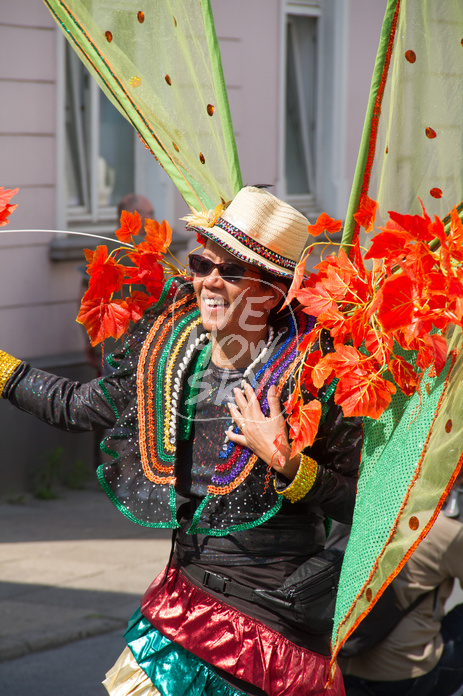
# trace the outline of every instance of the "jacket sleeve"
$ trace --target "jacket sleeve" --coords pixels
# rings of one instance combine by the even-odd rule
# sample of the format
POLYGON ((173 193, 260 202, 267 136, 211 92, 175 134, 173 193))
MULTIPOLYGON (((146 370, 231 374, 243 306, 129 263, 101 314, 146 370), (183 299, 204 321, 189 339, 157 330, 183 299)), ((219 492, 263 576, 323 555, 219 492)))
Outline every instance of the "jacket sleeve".
POLYGON ((116 392, 119 403, 124 392, 123 380, 116 374, 110 378, 98 379, 82 384, 34 368, 23 362, 21 368, 13 378, 4 395, 13 405, 49 424, 68 431, 80 432, 113 426, 116 420, 115 412, 111 405, 110 394, 116 392))
MULTIPOLYGON (((357 481, 360 462, 363 436, 361 418, 345 418, 340 408, 335 406, 331 398, 328 413, 320 426, 313 445, 305 449, 304 453, 316 461, 318 466, 315 480, 309 492, 299 502, 305 504, 307 509, 345 524, 351 524, 355 500, 357 481)), ((279 493, 283 493, 290 481, 277 473, 274 482, 279 493)))
MULTIPOLYGON (((306 504, 308 508, 342 523, 351 524, 354 506, 363 439, 362 418, 348 418, 343 416, 342 409, 334 403, 334 396, 330 395, 323 407, 324 414, 313 445, 303 451, 317 462, 318 468, 316 478, 308 494, 300 501, 306 504)), ((313 349, 321 348, 323 355, 333 350, 332 339, 325 329, 320 336, 320 344, 314 345, 313 349)), ((277 476, 276 481, 277 490, 281 493, 290 481, 277 476)), ((310 400, 314 397, 301 385, 305 400, 310 400)), ((319 395, 323 403, 323 392, 327 390, 323 388, 319 395)))

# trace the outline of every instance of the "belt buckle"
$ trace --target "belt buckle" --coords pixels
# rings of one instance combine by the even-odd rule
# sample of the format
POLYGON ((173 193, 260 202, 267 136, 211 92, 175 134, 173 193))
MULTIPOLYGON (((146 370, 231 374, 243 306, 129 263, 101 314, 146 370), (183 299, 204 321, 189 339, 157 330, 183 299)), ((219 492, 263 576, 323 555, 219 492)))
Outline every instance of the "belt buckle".
POLYGON ((216 574, 209 571, 205 571, 203 581, 203 585, 209 589, 223 594, 227 594, 226 593, 227 580, 224 578, 216 574))

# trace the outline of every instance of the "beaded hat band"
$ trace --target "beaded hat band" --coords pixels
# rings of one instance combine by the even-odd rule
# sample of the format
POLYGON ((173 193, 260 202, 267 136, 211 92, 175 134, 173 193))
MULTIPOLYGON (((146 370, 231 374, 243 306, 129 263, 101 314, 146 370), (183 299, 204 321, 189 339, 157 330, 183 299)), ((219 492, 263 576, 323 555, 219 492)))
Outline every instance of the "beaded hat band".
POLYGON ((273 274, 290 278, 293 276, 296 264, 306 244, 308 236, 307 229, 309 222, 306 217, 294 208, 265 190, 254 187, 242 188, 229 205, 212 225, 202 224, 199 220, 192 224, 187 225, 187 229, 192 229, 216 243, 237 258, 250 264, 258 266, 273 274))

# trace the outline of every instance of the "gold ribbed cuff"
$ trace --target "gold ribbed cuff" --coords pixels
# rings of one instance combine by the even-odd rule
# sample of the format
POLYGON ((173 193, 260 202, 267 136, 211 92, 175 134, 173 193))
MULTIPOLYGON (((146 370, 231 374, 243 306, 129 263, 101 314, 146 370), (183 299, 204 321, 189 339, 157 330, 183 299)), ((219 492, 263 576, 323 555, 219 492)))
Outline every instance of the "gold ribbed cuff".
POLYGON ((288 486, 282 491, 276 491, 281 495, 288 499, 290 502, 295 503, 305 497, 312 487, 316 478, 318 470, 318 466, 316 461, 308 456, 301 453, 301 459, 299 467, 295 477, 289 486, 288 486))
POLYGON ((7 382, 13 374, 17 367, 21 364, 21 360, 17 359, 5 352, 0 350, 0 397, 3 392, 5 386, 7 382))

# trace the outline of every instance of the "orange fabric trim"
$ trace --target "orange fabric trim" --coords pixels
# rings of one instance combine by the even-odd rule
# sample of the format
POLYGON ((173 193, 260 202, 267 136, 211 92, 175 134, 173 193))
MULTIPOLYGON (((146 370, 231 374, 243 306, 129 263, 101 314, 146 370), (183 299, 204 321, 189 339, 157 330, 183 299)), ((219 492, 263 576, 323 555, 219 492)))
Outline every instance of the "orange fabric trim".
MULTIPOLYGON (((148 423, 145 414, 145 400, 144 379, 146 358, 154 338, 160 327, 164 324, 157 346, 150 357, 149 372, 152 378, 152 371, 153 363, 163 339, 171 328, 173 321, 174 312, 179 309, 195 296, 190 294, 172 305, 160 315, 151 328, 141 350, 137 370, 137 385, 138 407, 139 433, 140 451, 143 469, 146 477, 151 481, 158 484, 167 483, 171 484, 175 483, 174 469, 173 465, 162 465, 153 454, 151 459, 156 470, 170 475, 166 477, 160 477, 154 473, 150 465, 150 455, 154 447, 154 415, 153 411, 154 395, 154 388, 153 379, 148 380, 146 399, 151 406, 148 410, 148 423), (171 321, 166 320, 171 314, 171 321), (147 442, 147 432, 148 434, 148 445, 147 442)), ((186 313, 187 309, 183 307, 180 316, 186 313)))
MULTIPOLYGON (((164 392, 165 400, 164 428, 163 441, 163 447, 166 452, 175 452, 177 446, 170 443, 169 430, 170 424, 169 417, 172 401, 172 382, 174 377, 172 373, 173 366, 183 345, 182 340, 177 340, 176 344, 171 353, 166 367, 164 392), (170 383, 167 378, 169 374, 172 378, 170 383)), ((184 343, 191 334, 202 322, 202 320, 200 316, 188 325, 187 329, 182 337, 184 343)))
POLYGON ((223 495, 229 493, 245 480, 253 468, 258 458, 254 453, 250 458, 247 464, 240 475, 230 484, 226 486, 222 487, 214 486, 212 485, 208 486, 208 493, 218 495, 223 495))
MULTIPOLYGON (((373 110, 368 152, 360 198, 357 204, 360 204, 362 197, 368 192, 372 168, 375 155, 379 121, 381 113, 382 104, 382 100, 388 74, 397 25, 400 6, 400 0, 397 0, 397 4, 391 26, 391 30, 382 73, 373 110)), ((353 233, 349 255, 350 258, 354 253, 354 245, 358 237, 360 226, 356 221, 353 233)))
MULTIPOLYGON (((414 551, 430 530, 456 478, 463 463, 463 454, 462 454, 448 484, 443 493, 430 520, 417 539, 410 548, 402 560, 384 582, 367 608, 357 619, 347 634, 332 653, 331 664, 333 664, 341 648, 363 619, 373 608, 386 588, 398 574, 414 551)), ((345 618, 340 623, 336 635, 352 613, 356 601, 358 601, 372 580, 379 563, 387 547, 395 532, 403 511, 418 477, 421 472, 422 463, 424 458, 435 421, 439 413, 443 399, 446 393, 456 358, 456 351, 452 351, 452 361, 439 402, 420 457, 416 470, 389 536, 366 581, 355 599, 354 603, 345 618)))

